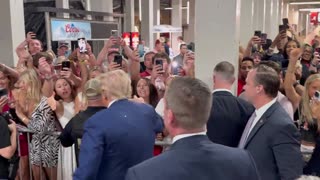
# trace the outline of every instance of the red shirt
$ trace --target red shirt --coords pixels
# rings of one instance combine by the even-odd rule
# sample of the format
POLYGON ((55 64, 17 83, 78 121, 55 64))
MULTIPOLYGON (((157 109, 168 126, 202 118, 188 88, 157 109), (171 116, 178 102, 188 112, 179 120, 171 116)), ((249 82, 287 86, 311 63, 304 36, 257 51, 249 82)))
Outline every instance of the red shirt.
POLYGON ((242 93, 244 85, 246 84, 246 82, 240 79, 238 79, 238 83, 237 96, 238 96, 242 93))
POLYGON ((143 78, 150 76, 152 75, 146 71, 145 71, 141 73, 140 72, 140 76, 143 78))

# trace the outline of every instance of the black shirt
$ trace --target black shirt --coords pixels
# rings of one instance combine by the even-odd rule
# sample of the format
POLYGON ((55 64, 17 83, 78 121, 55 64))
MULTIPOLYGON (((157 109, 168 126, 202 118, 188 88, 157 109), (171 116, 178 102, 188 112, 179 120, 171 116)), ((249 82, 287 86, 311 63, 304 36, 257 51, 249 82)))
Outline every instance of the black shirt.
POLYGON ((59 138, 60 138, 61 144, 65 147, 69 147, 73 145, 77 140, 77 139, 81 139, 83 135, 83 126, 86 121, 93 115, 99 111, 107 108, 105 107, 100 106, 98 107, 88 107, 86 110, 79 113, 72 118, 67 124, 63 130, 59 138))
MULTIPOLYGON (((10 135, 10 131, 8 127, 8 125, 6 121, 3 117, 0 116, 0 149, 5 148, 9 146, 11 146, 10 135)), ((9 172, 8 170, 9 166, 9 162, 8 159, 4 158, 5 157, 0 156, 0 179, 7 179, 8 177, 9 172)))

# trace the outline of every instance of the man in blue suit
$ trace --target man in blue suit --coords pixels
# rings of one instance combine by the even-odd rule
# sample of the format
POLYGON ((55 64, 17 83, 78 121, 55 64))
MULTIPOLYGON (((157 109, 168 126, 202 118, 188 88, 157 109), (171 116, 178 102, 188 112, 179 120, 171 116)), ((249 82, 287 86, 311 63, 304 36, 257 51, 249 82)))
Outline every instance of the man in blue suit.
POLYGON ((151 106, 140 103, 136 103, 127 99, 131 96, 131 83, 128 75, 121 70, 117 70, 106 73, 100 77, 101 83, 102 95, 108 103, 108 108, 97 113, 90 118, 86 123, 84 129, 84 134, 80 150, 79 166, 74 175, 75 180, 124 180, 127 169, 153 156, 153 149, 156 133, 162 132, 162 121, 160 117, 151 106))
POLYGON ((210 113, 212 102, 212 98, 210 90, 206 84, 199 80, 193 78, 183 77, 177 77, 171 83, 165 94, 164 101, 164 123, 167 130, 173 138, 173 144, 169 150, 155 157, 133 167, 128 170, 126 180, 205 180, 211 180, 215 179, 224 180, 255 180, 259 179, 255 166, 254 161, 247 151, 212 143, 206 135, 206 124, 210 113))
POLYGON ((266 180, 290 180, 297 179, 302 173, 303 162, 300 150, 300 135, 292 120, 286 112, 276 100, 280 84, 279 76, 274 69, 265 65, 258 65, 256 68, 250 71, 246 80, 245 93, 248 100, 253 104, 256 109, 255 111, 248 121, 239 143, 239 147, 248 150, 252 155, 256 163, 261 179, 266 180))

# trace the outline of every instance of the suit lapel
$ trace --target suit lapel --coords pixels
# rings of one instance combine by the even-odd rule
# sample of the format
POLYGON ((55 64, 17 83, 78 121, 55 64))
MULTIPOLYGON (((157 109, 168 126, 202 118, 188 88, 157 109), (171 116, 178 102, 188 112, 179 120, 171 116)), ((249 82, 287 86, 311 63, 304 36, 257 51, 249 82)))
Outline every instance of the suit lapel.
POLYGON ((275 110, 280 106, 278 102, 275 102, 262 116, 258 121, 254 127, 251 131, 247 139, 245 146, 246 147, 250 142, 262 126, 267 122, 268 118, 274 111, 275 110))

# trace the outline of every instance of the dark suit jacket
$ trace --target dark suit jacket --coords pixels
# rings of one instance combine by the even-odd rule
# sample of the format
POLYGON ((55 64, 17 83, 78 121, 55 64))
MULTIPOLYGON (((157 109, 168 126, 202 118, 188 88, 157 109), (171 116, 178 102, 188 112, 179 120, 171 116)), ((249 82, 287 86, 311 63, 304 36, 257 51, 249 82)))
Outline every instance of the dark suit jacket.
POLYGON ((169 150, 155 157, 133 167, 129 169, 125 180, 216 180, 255 180, 259 179, 257 171, 253 160, 249 153, 243 150, 212 143, 205 135, 197 135, 181 139, 174 143, 169 150))
POLYGON ((160 117, 151 106, 144 104, 132 102, 126 99, 116 101, 107 109, 100 111, 91 117, 85 124, 84 133, 80 150, 80 165, 74 175, 74 180, 94 180, 98 179, 105 180, 124 180, 127 169, 153 156, 153 148, 155 141, 155 134, 162 131, 162 122, 160 117))
POLYGON ((300 133, 289 116, 279 103, 275 102, 263 115, 251 131, 247 139, 245 147, 252 155, 255 161, 262 180, 292 180, 298 178, 302 174, 303 164, 302 155, 300 151, 300 133))
POLYGON ((210 140, 216 143, 221 144, 232 147, 237 147, 244 129, 248 120, 252 114, 254 110, 254 108, 251 104, 244 100, 234 96, 230 92, 224 91, 220 91, 213 93, 213 98, 211 114, 208 121, 207 126, 207 134, 210 140))

